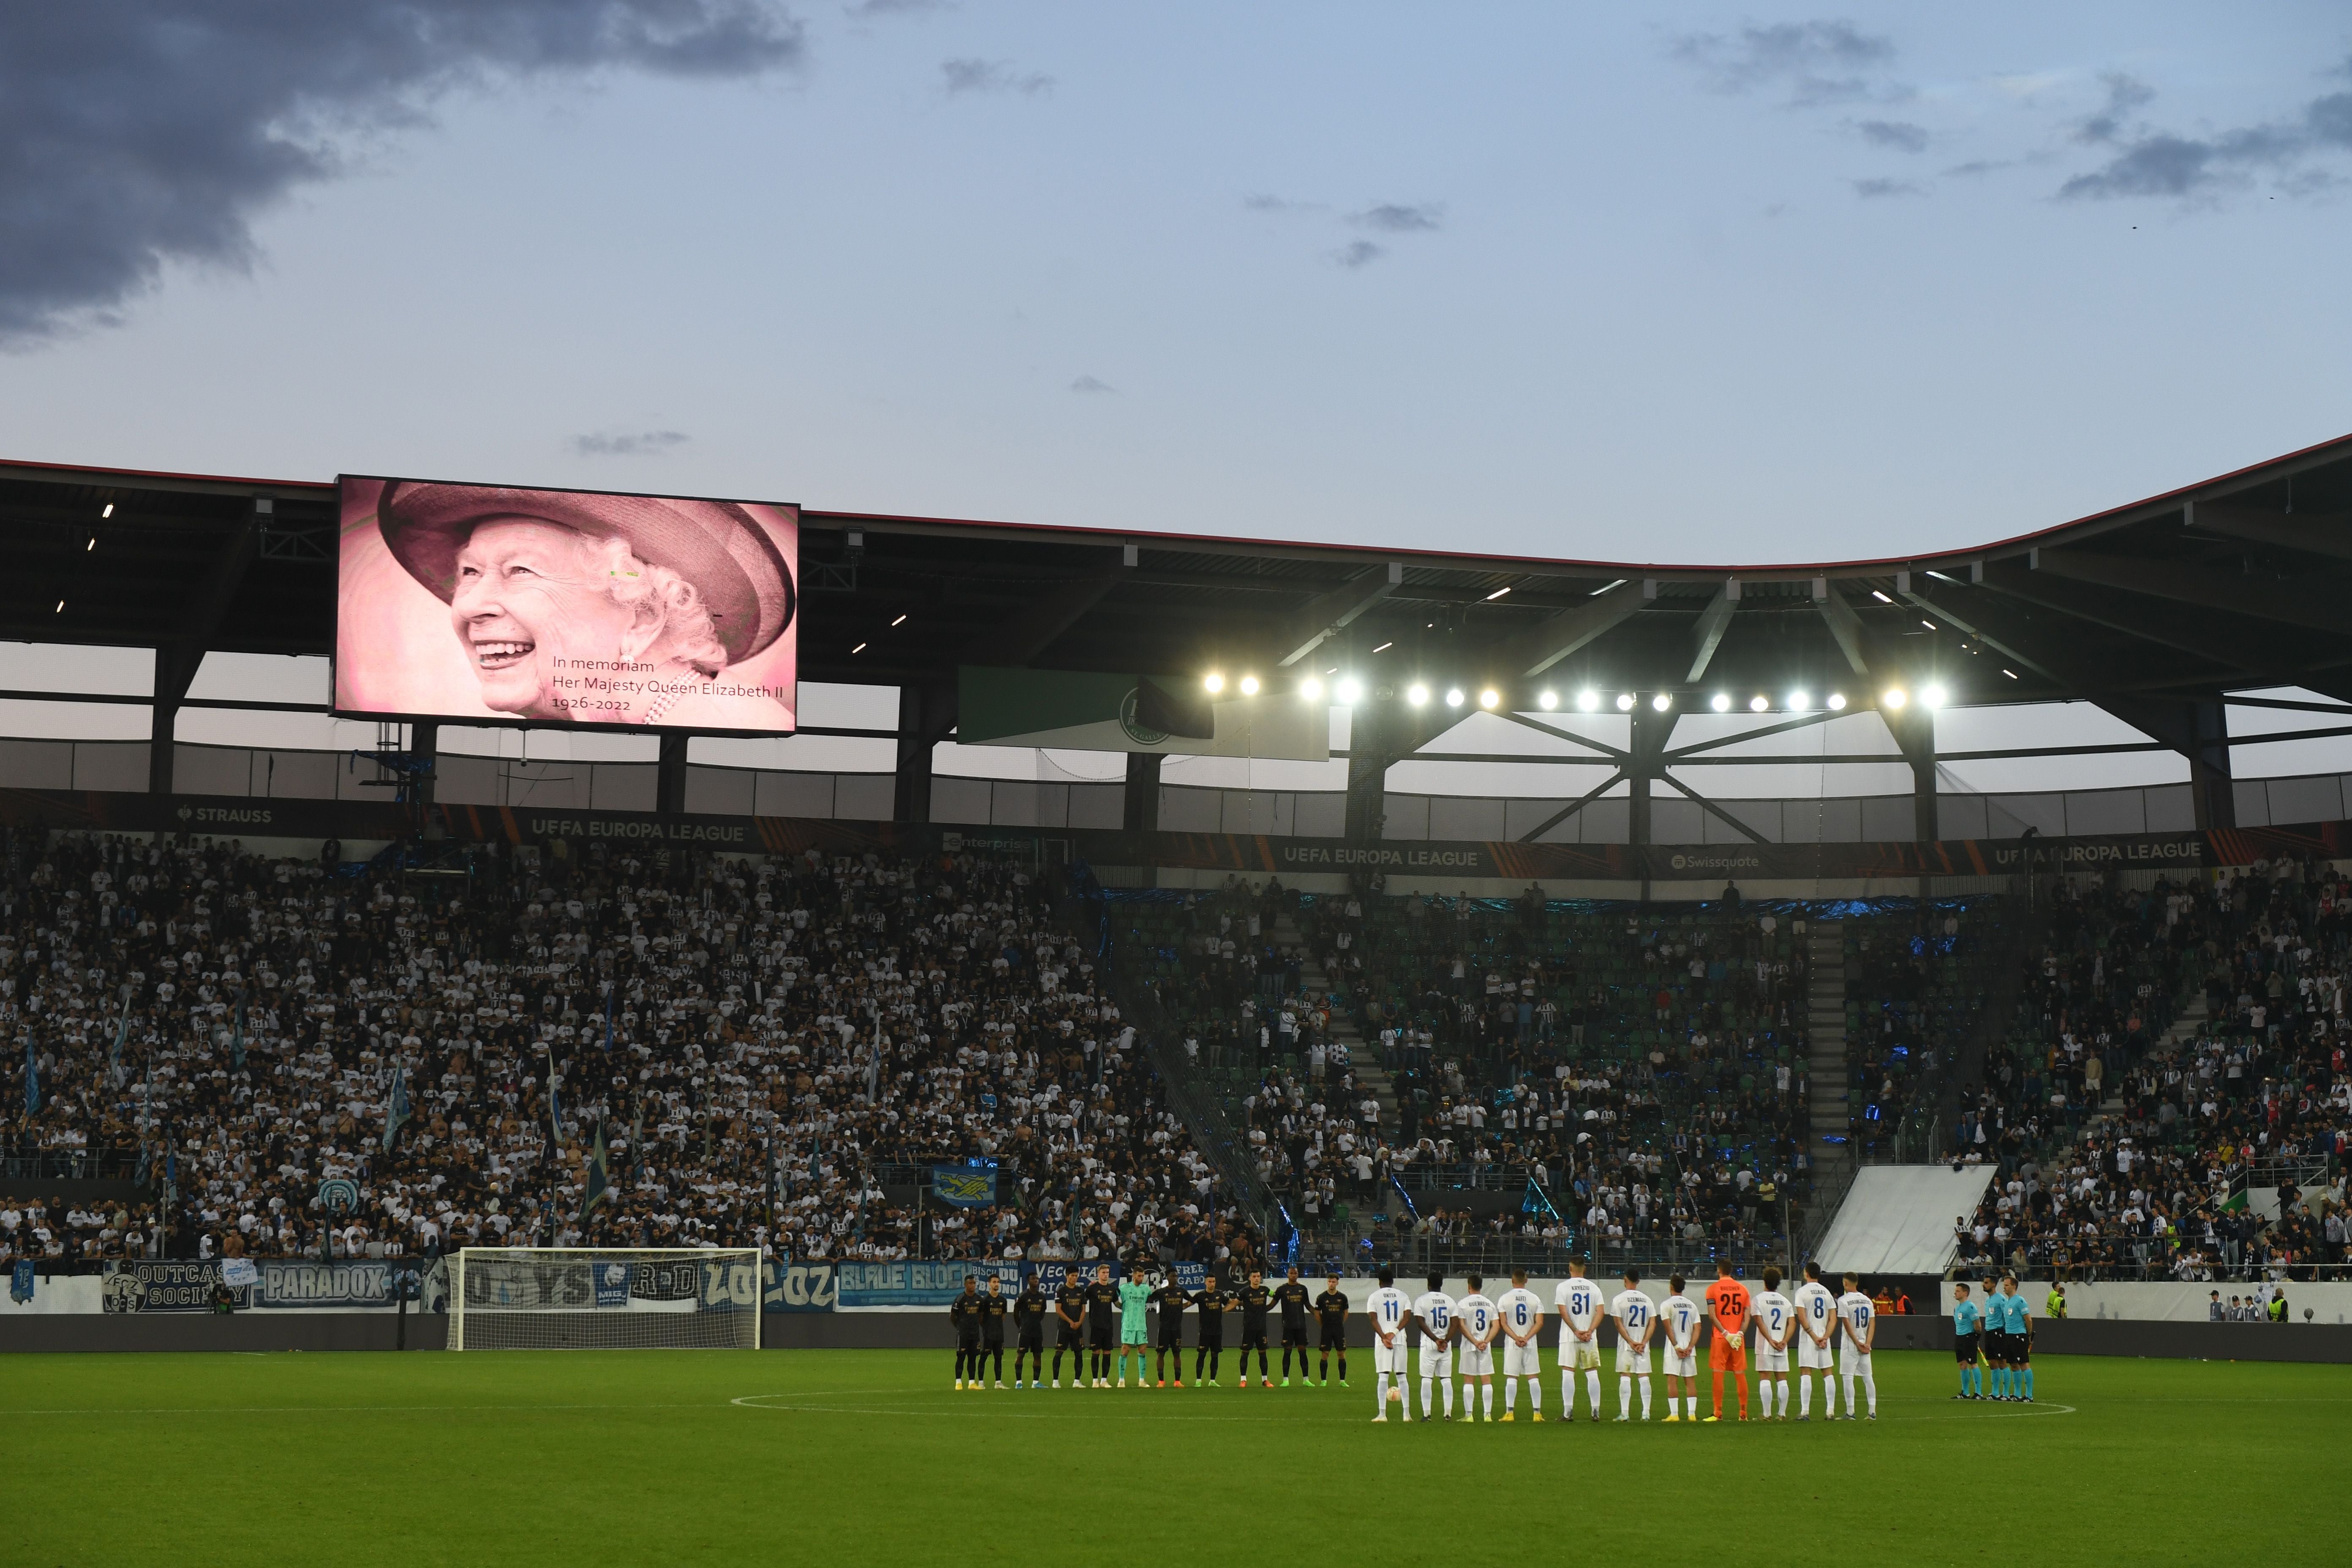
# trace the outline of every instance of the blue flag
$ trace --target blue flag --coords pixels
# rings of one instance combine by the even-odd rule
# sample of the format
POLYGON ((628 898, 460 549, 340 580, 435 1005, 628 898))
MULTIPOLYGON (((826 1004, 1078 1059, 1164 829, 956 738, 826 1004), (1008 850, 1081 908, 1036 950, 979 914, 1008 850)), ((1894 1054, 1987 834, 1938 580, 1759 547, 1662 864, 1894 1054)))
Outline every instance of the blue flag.
POLYGON ((935 1201, 954 1207, 991 1206, 996 1202, 997 1171, 992 1163, 984 1167, 936 1165, 931 1168, 930 1197, 935 1201))

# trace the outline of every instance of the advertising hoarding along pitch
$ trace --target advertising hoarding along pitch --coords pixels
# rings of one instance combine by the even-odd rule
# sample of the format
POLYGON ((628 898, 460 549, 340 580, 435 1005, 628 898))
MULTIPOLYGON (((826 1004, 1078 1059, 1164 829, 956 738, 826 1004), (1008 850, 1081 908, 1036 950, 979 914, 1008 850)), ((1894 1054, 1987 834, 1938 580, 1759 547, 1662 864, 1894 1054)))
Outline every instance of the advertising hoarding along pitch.
POLYGON ((334 705, 337 714, 782 734, 796 729, 797 507, 626 494, 467 485, 346 476, 341 479, 334 705))

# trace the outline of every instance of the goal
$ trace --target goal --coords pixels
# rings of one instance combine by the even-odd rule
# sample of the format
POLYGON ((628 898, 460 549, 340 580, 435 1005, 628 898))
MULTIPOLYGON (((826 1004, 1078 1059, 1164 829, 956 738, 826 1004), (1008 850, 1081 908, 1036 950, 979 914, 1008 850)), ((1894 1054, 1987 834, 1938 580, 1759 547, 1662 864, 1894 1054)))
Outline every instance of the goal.
POLYGON ((680 1348, 759 1349, 762 1283, 761 1258, 756 1249, 462 1248, 450 1257, 448 1348, 452 1350, 680 1348))

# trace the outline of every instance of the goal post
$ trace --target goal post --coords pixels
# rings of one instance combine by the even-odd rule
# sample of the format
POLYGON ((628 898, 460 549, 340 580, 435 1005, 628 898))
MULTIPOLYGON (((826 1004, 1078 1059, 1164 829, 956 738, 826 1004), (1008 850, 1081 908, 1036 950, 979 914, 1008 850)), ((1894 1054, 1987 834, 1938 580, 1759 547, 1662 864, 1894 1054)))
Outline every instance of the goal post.
POLYGON ((761 1256, 756 1248, 578 1249, 464 1247, 450 1257, 448 1348, 454 1351, 506 1349, 759 1348, 763 1280, 761 1256))

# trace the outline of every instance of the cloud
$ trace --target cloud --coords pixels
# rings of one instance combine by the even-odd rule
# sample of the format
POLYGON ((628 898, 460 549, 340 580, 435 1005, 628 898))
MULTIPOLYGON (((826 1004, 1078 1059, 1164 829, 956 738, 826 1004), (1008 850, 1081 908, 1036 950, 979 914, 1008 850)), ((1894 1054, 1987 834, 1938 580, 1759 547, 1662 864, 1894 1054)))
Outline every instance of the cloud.
POLYGON ((1896 51, 1891 38, 1865 33, 1847 19, 1819 19, 1802 22, 1744 26, 1735 33, 1696 33, 1680 36, 1670 45, 1670 56, 1702 71, 1711 90, 1734 95, 1766 89, 1783 91, 1790 106, 1808 106, 1890 95, 1892 89, 1874 78, 1895 59, 1896 51))
POLYGON ((1328 211, 1328 204, 1307 201, 1297 201, 1280 197, 1270 194, 1255 194, 1244 198, 1244 206, 1250 211, 1272 214, 1287 214, 1328 211))
MULTIPOLYGON (((2106 106, 2076 127, 2075 140, 2113 150, 2108 161, 2096 170, 2067 179, 2057 193, 2062 199, 2200 198, 2248 184, 2261 170, 2277 171, 2281 188, 2294 195, 2333 187, 2334 172, 2311 166, 2315 161, 2352 150, 2352 91, 2338 91, 2313 99, 2284 119, 2231 129, 2211 135, 2193 136, 2137 124, 2126 127, 2124 117, 2152 100, 2153 92, 2129 78, 2110 76, 2106 106)), ((2351 58, 2336 73, 2352 73, 2351 58)))
POLYGON ((1856 179, 1851 183, 1857 196, 1866 199, 1875 199, 1904 196, 1923 196, 1927 195, 1926 188, 1913 181, 1881 178, 1856 179))
POLYGON ((1929 142, 1929 133, 1922 127, 1913 123, 1881 120, 1869 120, 1857 122, 1855 128, 1864 139, 1874 145, 1915 153, 1925 152, 1929 142))
POLYGON ((844 7, 845 13, 852 17, 866 18, 922 15, 950 9, 949 0, 859 0, 844 7))
POLYGON ((1385 247, 1368 240, 1360 239, 1352 242, 1332 254, 1332 259, 1340 266, 1352 269, 1360 268, 1384 258, 1388 253, 1385 247))
POLYGON ((1393 234, 1438 231, 1442 226, 1443 208, 1435 205, 1379 204, 1350 216, 1349 221, 1359 226, 1393 234))
POLYGON ((2074 139, 2089 144, 2112 143, 2119 138, 2126 116, 2154 100, 2154 90, 2136 79, 2118 73, 2108 73, 2101 79, 2108 93, 2103 108, 2077 123, 2074 139))
POLYGON ((659 456, 688 441, 688 434, 672 430, 582 435, 572 437, 568 445, 576 455, 590 457, 633 457, 659 456))
POLYGON ((171 262, 249 268, 259 255, 251 223, 295 189, 343 173, 348 138, 420 125, 438 97, 517 79, 628 70, 681 79, 743 78, 796 65, 804 57, 804 29, 776 0, 247 0, 233 5, 9 5, 0 25, 0 340, 22 346, 80 326, 116 323, 131 300, 154 289, 171 262))
POLYGON ((1083 374, 1071 383, 1069 389, 1072 393, 1090 395, 1116 393, 1116 388, 1090 374, 1083 374))
POLYGON ((997 93, 1016 92, 1030 97, 1050 92, 1055 81, 1050 75, 1020 72, 1008 61, 971 58, 956 58, 942 62, 941 70, 947 93, 951 96, 971 93, 997 93))

